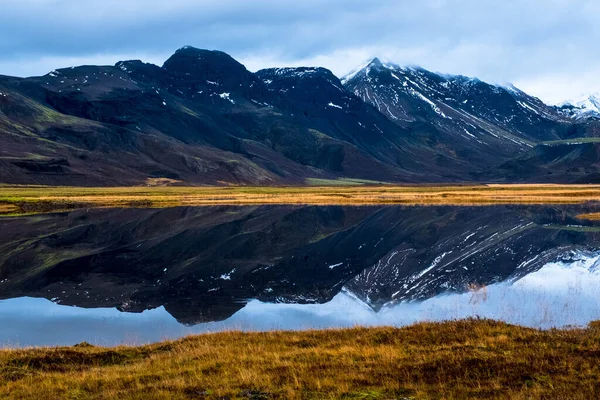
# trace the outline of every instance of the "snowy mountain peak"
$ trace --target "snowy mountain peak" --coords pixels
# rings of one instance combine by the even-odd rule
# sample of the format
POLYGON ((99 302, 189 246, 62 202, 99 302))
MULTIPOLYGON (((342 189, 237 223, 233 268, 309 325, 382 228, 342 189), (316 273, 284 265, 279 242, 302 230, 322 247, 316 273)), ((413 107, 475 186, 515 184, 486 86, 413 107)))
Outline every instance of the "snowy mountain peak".
POLYGON ((560 112, 568 116, 577 120, 582 120, 591 118, 596 119, 600 118, 600 93, 596 93, 589 95, 585 95, 578 99, 566 101, 557 105, 560 112))
POLYGON ((387 61, 383 61, 378 57, 374 57, 361 65, 343 77, 342 77, 341 81, 344 85, 349 81, 357 76, 362 76, 360 75, 368 76, 371 70, 375 69, 378 70, 385 68, 386 69, 392 69, 401 68, 401 67, 391 62, 387 61))
POLYGON ((598 108, 600 105, 600 93, 595 93, 591 94, 587 94, 581 95, 578 99, 572 100, 568 100, 557 105, 561 106, 566 105, 582 106, 586 105, 598 108))
POLYGON ((383 64, 379 58, 378 57, 374 57, 369 64, 369 66, 383 66, 383 64))
POLYGON ((517 95, 521 95, 525 93, 511 83, 502 83, 504 84, 495 85, 506 90, 511 93, 517 95))

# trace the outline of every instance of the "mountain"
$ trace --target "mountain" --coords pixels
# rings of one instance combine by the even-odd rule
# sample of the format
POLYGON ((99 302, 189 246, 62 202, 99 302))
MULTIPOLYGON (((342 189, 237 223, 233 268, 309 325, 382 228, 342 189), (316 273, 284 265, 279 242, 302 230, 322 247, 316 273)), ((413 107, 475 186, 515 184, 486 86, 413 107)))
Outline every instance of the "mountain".
MULTIPOLYGON (((328 70, 321 68, 282 68, 257 71, 257 76, 265 83, 271 92, 280 94, 281 98, 278 107, 293 116, 297 124, 309 127, 311 131, 321 142, 336 144, 344 154, 339 159, 345 161, 340 165, 348 169, 358 167, 364 173, 368 171, 370 176, 378 176, 377 170, 384 172, 394 167, 398 179, 411 182, 445 181, 452 180, 459 181, 469 174, 472 165, 466 160, 456 157, 445 149, 431 146, 426 138, 437 133, 437 128, 429 123, 423 122, 399 126, 357 96, 345 89, 340 80, 328 70), (357 150, 370 159, 379 162, 374 165, 366 160, 355 160, 357 150)), ((331 169, 340 168, 336 164, 331 169)))
MULTIPOLYGON (((396 182, 533 181, 553 176, 568 182, 582 177, 563 173, 539 175, 509 167, 540 145, 563 140, 600 135, 599 125, 574 119, 559 108, 549 106, 515 88, 490 85, 476 79, 436 74, 420 68, 407 68, 374 60, 341 81, 325 68, 272 68, 252 73, 226 53, 187 46, 176 51, 161 67, 136 60, 118 62, 115 66, 81 66, 55 70, 42 77, 21 78, 0 76, 0 183, 96 186, 147 184, 149 178, 167 178, 188 185, 252 185, 305 184, 309 178, 333 179, 346 178, 396 182)), ((532 158, 532 170, 542 172, 553 165, 538 166, 532 158)))
POLYGON ((532 149, 516 158, 505 163, 492 170, 486 171, 487 179, 497 180, 501 179, 507 182, 524 181, 532 181, 548 183, 600 183, 600 138, 592 137, 590 138, 578 138, 549 142, 538 145, 532 149))
POLYGON ((582 97, 580 100, 570 100, 557 105, 557 109, 563 114, 578 121, 600 120, 600 93, 582 97))
POLYGON ((142 184, 149 178, 165 177, 189 184, 303 184, 307 178, 333 179, 342 177, 409 182, 460 180, 462 172, 468 170, 468 163, 457 169, 449 168, 440 150, 424 145, 418 137, 420 132, 435 129, 425 124, 418 127, 399 127, 345 89, 330 71, 320 68, 313 74, 306 69, 267 70, 254 74, 225 53, 186 47, 180 49, 160 67, 138 61, 124 61, 112 66, 85 66, 56 70, 42 77, 25 78, 0 77, 0 181, 7 183, 67 184, 74 185, 121 185, 142 184))
POLYGON ((588 96, 584 96, 578 100, 566 101, 554 107, 558 110, 558 112, 568 117, 578 126, 578 130, 583 132, 580 136, 596 137, 600 137, 600 93, 596 93, 588 96))
POLYGON ((491 85, 474 78, 434 73, 419 67, 403 67, 390 63, 384 63, 377 58, 342 79, 346 88, 376 108, 397 124, 403 126, 416 122, 428 122, 439 128, 436 136, 430 137, 431 145, 448 148, 460 158, 467 158, 476 166, 484 167, 500 163, 525 152, 540 142, 563 139, 568 136, 572 125, 569 119, 537 98, 530 96, 511 85, 505 86, 491 85))
MULTIPOLYGON (((179 75, 164 68, 138 62, 123 62, 114 67, 85 66, 54 71, 43 77, 24 79, 0 77, 0 91, 7 94, 0 103, 0 120, 1 142, 0 175, 2 182, 87 185, 127 185, 143 183, 149 177, 166 177, 192 183, 215 183, 222 181, 237 183, 273 183, 297 175, 322 176, 288 159, 281 160, 281 165, 291 172, 276 174, 265 166, 277 159, 276 153, 253 142, 244 142, 239 128, 224 118, 223 113, 231 102, 217 95, 223 93, 218 86, 206 97, 197 102, 177 92, 179 75)), ((200 86, 196 77, 190 76, 190 88, 193 82, 200 86)))

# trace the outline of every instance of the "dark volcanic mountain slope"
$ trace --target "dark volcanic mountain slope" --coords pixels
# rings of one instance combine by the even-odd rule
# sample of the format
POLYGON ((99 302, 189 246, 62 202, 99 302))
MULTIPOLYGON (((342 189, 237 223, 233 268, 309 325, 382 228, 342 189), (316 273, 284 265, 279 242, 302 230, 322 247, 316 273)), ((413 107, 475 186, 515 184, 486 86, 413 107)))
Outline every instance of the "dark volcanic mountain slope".
MULTIPOLYGON (((564 179, 560 165, 555 174, 552 162, 520 173, 509 162, 518 163, 527 152, 541 142, 595 135, 594 121, 581 122, 514 88, 500 88, 470 78, 441 76, 418 68, 403 68, 375 61, 345 79, 344 84, 328 70, 321 68, 290 68, 268 69, 253 73, 225 53, 184 47, 171 56, 162 67, 137 61, 122 61, 113 66, 84 66, 55 70, 44 76, 24 79, 0 76, 0 183, 67 185, 142 185, 150 178, 171 178, 187 184, 304 184, 308 178, 357 178, 378 181, 401 182, 495 181, 564 179)), ((577 161, 582 165, 588 158, 577 161)))
POLYGON ((311 177, 329 178, 346 177, 394 181, 438 181, 461 178, 461 173, 470 167, 465 164, 450 169, 439 151, 424 145, 417 138, 419 132, 398 127, 343 88, 340 82, 328 70, 318 69, 316 74, 293 73, 282 74, 273 85, 282 85, 277 91, 265 83, 267 71, 255 75, 225 53, 185 47, 179 50, 161 67, 136 61, 119 62, 116 66, 86 66, 57 70, 42 77, 23 79, 5 77, 0 80, 0 118, 3 155, 0 161, 0 181, 10 183, 32 183, 94 185, 143 183, 148 177, 166 177, 190 183, 234 183, 249 184, 300 183, 311 177), (335 101, 350 107, 345 113, 335 101))
MULTIPOLYGON (((116 67, 87 66, 54 71, 44 77, 25 79, 0 77, 0 150, 0 181, 10 183, 35 183, 84 185, 141 184, 149 177, 168 177, 190 183, 215 183, 269 184, 279 182, 302 183, 306 177, 334 178, 335 175, 289 158, 263 141, 253 140, 244 128, 225 116, 234 109, 249 108, 271 127, 281 126, 280 130, 292 134, 303 128, 292 125, 288 131, 280 114, 268 107, 245 103, 243 98, 255 95, 251 86, 255 85, 259 95, 262 82, 255 79, 244 88, 238 81, 245 78, 252 80, 253 75, 246 71, 246 75, 233 82, 221 78, 230 74, 237 76, 241 65, 219 52, 215 60, 209 57, 202 60, 204 67, 191 65, 190 70, 179 69, 183 59, 189 58, 189 53, 214 54, 190 48, 178 51, 163 68, 137 61, 118 63, 116 67)), ((262 86, 262 94, 269 97, 269 92, 262 86)))
POLYGON ((382 163, 412 172, 412 176, 405 176, 405 180, 415 180, 428 181, 438 179, 464 180, 474 168, 468 160, 458 158, 446 149, 434 146, 427 138, 438 134, 438 128, 425 122, 404 127, 396 125, 374 108, 364 102, 357 96, 345 90, 340 80, 328 70, 321 68, 280 68, 257 71, 257 76, 261 78, 271 92, 281 95, 280 108, 292 113, 299 124, 307 125, 317 132, 323 139, 348 142, 382 163), (418 176, 425 171, 428 176, 418 176))
POLYGON ((501 165, 496 169, 491 170, 484 174, 485 178, 497 180, 503 179, 508 182, 525 181, 572 183, 600 183, 600 138, 582 138, 542 143, 518 158, 507 162, 501 165))
MULTIPOLYGON (((2 182, 86 185, 141 184, 149 177, 165 177, 183 180, 187 183, 217 183, 221 181, 236 183, 270 183, 289 180, 301 181, 304 177, 329 175, 299 164, 256 142, 245 142, 238 137, 241 129, 216 112, 212 103, 206 106, 196 105, 189 107, 185 100, 168 92, 168 86, 159 86, 164 72, 161 68, 139 64, 149 81, 139 82, 117 67, 84 67, 55 71, 44 77, 25 80, 13 78, 0 78, 0 89, 5 95, 0 100, 0 138, 1 142, 0 177, 2 182), (267 166, 276 162, 279 168, 275 173, 267 166), (252 155, 255 149, 260 155, 252 155)), ((220 103, 229 101, 219 98, 220 103)))
POLYGON ((461 76, 448 76, 436 74, 421 68, 406 68, 375 60, 343 79, 344 85, 363 100, 371 104, 401 127, 417 122, 429 122, 438 128, 437 135, 430 137, 431 144, 454 151, 458 159, 466 159, 478 166, 492 166, 527 150, 540 141, 554 140, 569 137, 571 121, 553 108, 546 105, 538 99, 530 96, 512 86, 503 87, 490 85, 478 80, 461 76))

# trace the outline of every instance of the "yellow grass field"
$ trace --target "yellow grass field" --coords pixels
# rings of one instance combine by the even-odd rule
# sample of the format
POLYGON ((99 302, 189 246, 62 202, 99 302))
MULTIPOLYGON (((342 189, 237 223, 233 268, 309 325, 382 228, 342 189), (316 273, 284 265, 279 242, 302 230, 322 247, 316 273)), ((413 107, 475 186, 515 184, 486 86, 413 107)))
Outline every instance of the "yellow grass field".
POLYGON ((18 207, 12 204, 0 204, 0 214, 7 213, 13 213, 18 211, 19 209, 18 207))
POLYGON ((0 213, 17 210, 23 212, 36 212, 63 209, 102 207, 160 207, 183 206, 280 204, 329 205, 366 205, 389 204, 418 205, 479 205, 502 204, 574 204, 600 200, 600 185, 491 185, 469 186, 403 186, 381 185, 377 186, 261 187, 148 187, 144 186, 134 187, 92 188, 30 186, 22 187, 0 186, 0 213))
POLYGON ((600 212, 596 213, 594 213, 582 214, 578 215, 577 218, 583 219, 594 220, 600 220, 600 212))
POLYGON ((600 395, 600 324, 594 323, 587 329, 540 331, 482 319, 442 323, 424 323, 404 328, 360 328, 341 330, 294 332, 240 333, 232 332, 197 336, 177 341, 137 347, 100 348, 87 345, 65 348, 0 351, 0 398, 32 399, 291 399, 597 399, 600 395))

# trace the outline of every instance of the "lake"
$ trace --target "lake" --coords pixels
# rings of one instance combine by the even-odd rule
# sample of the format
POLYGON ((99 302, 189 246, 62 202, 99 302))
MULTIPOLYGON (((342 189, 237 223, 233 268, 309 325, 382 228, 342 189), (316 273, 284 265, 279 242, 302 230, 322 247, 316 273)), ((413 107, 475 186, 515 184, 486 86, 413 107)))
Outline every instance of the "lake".
POLYGON ((199 333, 238 330, 303 329, 385 325, 401 326, 421 321, 435 321, 472 317, 492 318, 538 328, 585 326, 590 321, 600 319, 600 222, 578 219, 579 214, 597 211, 592 205, 510 206, 469 207, 437 206, 420 207, 388 206, 255 206, 185 207, 162 209, 100 209, 0 218, 0 347, 72 345, 84 341, 97 345, 142 344, 199 333))

